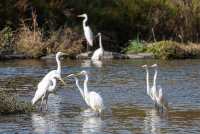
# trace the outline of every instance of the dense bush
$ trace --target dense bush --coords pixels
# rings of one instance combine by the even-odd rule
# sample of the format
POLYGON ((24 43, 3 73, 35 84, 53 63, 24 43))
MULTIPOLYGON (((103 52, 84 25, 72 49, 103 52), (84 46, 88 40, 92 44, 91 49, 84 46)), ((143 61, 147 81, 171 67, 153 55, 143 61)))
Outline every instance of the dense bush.
POLYGON ((79 53, 84 49, 83 44, 83 37, 77 32, 71 28, 60 28, 60 29, 56 31, 50 32, 50 34, 46 42, 46 49, 48 54, 53 53, 57 53, 55 52, 61 51, 69 54, 70 55, 74 55, 79 53))
POLYGON ((30 28, 28 26, 24 25, 25 26, 21 27, 16 38, 16 49, 17 53, 21 53, 27 55, 29 57, 37 58, 42 56, 43 54, 44 56, 45 44, 43 40, 43 36, 40 30, 38 29, 35 31, 30 30, 30 28))
MULTIPOLYGON (((148 46, 148 51, 153 53, 156 58, 164 59, 168 59, 177 57, 177 51, 176 51, 178 48, 178 44, 177 42, 169 41, 161 41, 159 42, 153 43, 148 46)), ((179 53, 182 51, 178 51, 179 53)))
POLYGON ((143 52, 147 51, 146 50, 146 46, 138 40, 131 40, 130 42, 129 40, 128 46, 122 51, 128 54, 130 54, 135 53, 133 54, 143 52))

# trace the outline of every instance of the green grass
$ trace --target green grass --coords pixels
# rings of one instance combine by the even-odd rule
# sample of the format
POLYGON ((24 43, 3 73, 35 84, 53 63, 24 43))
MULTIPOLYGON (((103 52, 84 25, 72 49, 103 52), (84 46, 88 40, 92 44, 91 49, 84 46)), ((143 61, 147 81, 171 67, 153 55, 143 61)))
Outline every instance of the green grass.
POLYGON ((127 54, 133 54, 143 52, 147 51, 146 50, 146 48, 143 43, 142 43, 138 40, 131 40, 130 42, 129 40, 128 46, 122 51, 125 52, 127 54))

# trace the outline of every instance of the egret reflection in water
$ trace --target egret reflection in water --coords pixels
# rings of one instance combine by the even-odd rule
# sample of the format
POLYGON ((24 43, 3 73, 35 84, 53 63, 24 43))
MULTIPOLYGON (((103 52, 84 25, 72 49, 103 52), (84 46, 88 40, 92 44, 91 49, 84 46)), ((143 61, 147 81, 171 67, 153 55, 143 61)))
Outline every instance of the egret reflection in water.
POLYGON ((98 60, 93 60, 92 63, 95 67, 101 68, 103 65, 102 61, 98 60))
POLYGON ((103 132, 102 128, 103 122, 100 117, 96 116, 87 116, 89 117, 85 117, 83 118, 83 122, 82 133, 85 134, 96 134, 100 133, 99 134, 103 132))
POLYGON ((161 126, 163 122, 164 119, 168 117, 167 116, 165 113, 161 113, 155 109, 150 109, 146 111, 146 115, 144 119, 144 130, 145 132, 143 133, 147 133, 158 134, 162 133, 161 130, 161 126))
POLYGON ((81 62, 81 67, 91 67, 91 60, 83 60, 82 64, 81 62))
POLYGON ((90 67, 95 66, 93 67, 101 68, 103 66, 103 62, 99 60, 83 60, 82 64, 81 62, 81 67, 90 67))
POLYGON ((60 111, 59 107, 60 108, 61 106, 60 105, 61 99, 62 101, 61 97, 58 96, 60 95, 51 95, 50 94, 49 99, 50 97, 48 105, 50 105, 51 109, 49 109, 49 112, 39 113, 34 113, 31 115, 32 121, 32 125, 34 133, 41 133, 54 132, 58 132, 59 129, 57 127, 58 124, 57 119, 59 119, 60 111))

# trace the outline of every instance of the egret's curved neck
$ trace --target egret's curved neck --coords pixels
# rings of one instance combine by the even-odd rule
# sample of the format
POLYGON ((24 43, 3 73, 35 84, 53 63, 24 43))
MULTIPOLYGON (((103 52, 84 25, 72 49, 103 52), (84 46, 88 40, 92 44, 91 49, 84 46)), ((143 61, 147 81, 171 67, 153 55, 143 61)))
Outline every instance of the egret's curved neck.
POLYGON ((84 92, 85 98, 88 94, 87 84, 88 82, 88 76, 89 75, 85 74, 84 87, 84 92))
POLYGON ((102 50, 103 48, 101 35, 99 35, 99 46, 102 50))
POLYGON ((78 78, 74 77, 76 78, 74 78, 76 82, 76 86, 77 86, 80 92, 82 97, 84 98, 84 93, 80 86, 79 87, 79 82, 78 78))
POLYGON ((86 15, 83 21, 83 27, 86 27, 86 23, 88 19, 88 17, 86 15))
POLYGON ((146 82, 147 86, 146 84, 147 90, 148 95, 149 93, 150 86, 149 83, 149 71, 147 67, 146 70, 146 82))
POLYGON ((157 75, 158 71, 156 67, 155 70, 153 83, 153 86, 156 87, 156 83, 157 75))
POLYGON ((61 56, 57 55, 56 56, 57 67, 57 71, 60 75, 61 73, 61 63, 59 57, 61 56))

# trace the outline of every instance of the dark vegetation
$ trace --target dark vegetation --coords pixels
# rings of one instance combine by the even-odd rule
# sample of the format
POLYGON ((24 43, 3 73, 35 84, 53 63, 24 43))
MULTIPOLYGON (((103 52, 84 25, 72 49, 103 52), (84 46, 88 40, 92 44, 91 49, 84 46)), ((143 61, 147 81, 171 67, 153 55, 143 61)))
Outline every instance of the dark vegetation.
MULTIPOLYGON (((30 57, 37 57, 58 51, 64 51, 70 54, 76 54, 85 50, 85 42, 82 27, 82 19, 78 19, 76 16, 82 13, 87 13, 89 17, 89 23, 94 33, 102 32, 105 49, 115 51, 122 52, 130 51, 134 52, 147 51, 155 52, 157 47, 147 50, 148 43, 144 42, 157 42, 162 41, 159 43, 153 43, 154 44, 163 44, 162 39, 167 45, 169 43, 172 49, 177 49, 176 44, 186 47, 196 44, 198 46, 200 34, 200 0, 108 0, 95 0, 91 1, 87 0, 11 0, 2 0, 0 4, 0 31, 0 50, 1 54, 16 53, 22 53, 30 57), (141 46, 137 44, 145 44, 141 46)), ((192 49, 189 54, 185 54, 184 56, 169 56, 175 58, 187 58, 187 56, 192 57, 193 54, 196 57, 196 51, 192 49)), ((172 52, 177 52, 177 50, 173 50, 172 52)), ((160 53, 162 54, 162 48, 160 53)))
POLYGON ((27 113, 31 112, 35 110, 35 107, 32 106, 30 102, 20 101, 16 99, 17 98, 8 93, 4 91, 0 91, 0 114, 12 114, 23 113, 27 113))

